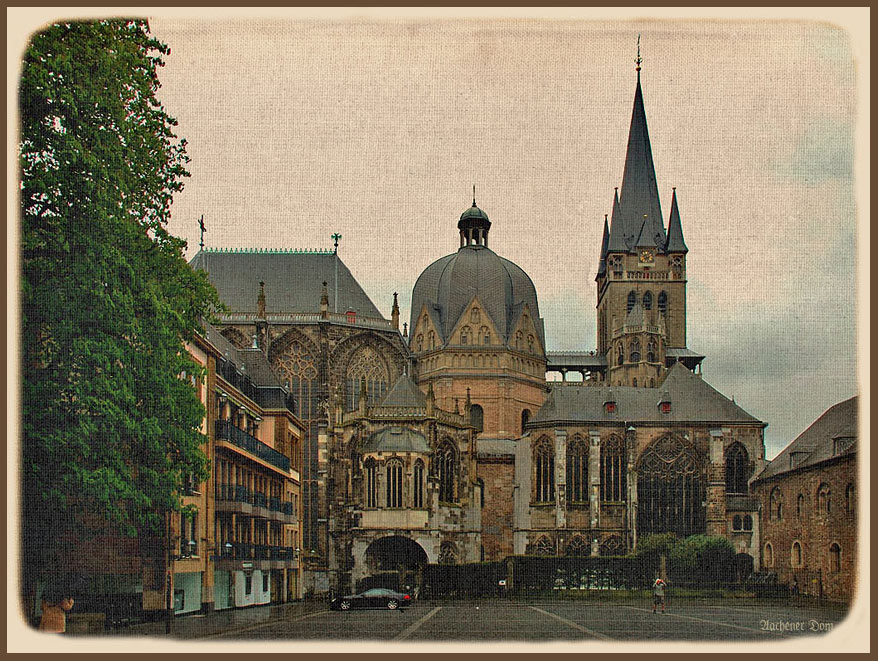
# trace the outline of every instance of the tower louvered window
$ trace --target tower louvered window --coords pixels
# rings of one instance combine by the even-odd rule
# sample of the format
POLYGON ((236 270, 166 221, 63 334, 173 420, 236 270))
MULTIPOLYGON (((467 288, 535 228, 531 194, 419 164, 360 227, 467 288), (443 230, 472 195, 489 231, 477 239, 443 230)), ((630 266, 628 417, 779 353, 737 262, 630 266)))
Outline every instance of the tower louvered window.
POLYGON ((651 291, 646 291, 643 295, 642 302, 643 308, 646 310, 652 310, 653 297, 651 291))
POLYGON ((657 303, 659 312, 666 315, 667 309, 667 295, 665 291, 661 291, 658 296, 657 303))
POLYGON ((637 301, 637 295, 633 290, 629 292, 627 302, 627 312, 631 312, 635 305, 637 301))

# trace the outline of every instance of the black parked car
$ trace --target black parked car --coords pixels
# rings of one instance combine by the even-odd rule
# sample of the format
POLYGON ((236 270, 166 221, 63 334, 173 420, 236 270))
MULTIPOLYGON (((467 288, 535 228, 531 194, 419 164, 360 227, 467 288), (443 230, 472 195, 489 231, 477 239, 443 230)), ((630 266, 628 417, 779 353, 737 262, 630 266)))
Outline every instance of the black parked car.
POLYGON ((355 608, 386 608, 392 610, 408 606, 411 602, 411 595, 383 588, 372 588, 362 593, 354 595, 347 595, 334 598, 330 603, 330 609, 346 611, 355 608))

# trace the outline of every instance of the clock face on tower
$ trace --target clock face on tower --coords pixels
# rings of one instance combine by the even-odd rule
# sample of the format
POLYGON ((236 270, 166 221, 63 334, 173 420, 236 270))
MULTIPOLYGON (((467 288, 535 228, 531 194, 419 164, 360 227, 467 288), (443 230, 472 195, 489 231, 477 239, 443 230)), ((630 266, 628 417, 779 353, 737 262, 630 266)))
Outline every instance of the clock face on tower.
POLYGON ((641 250, 639 259, 641 263, 651 263, 654 261, 653 254, 650 250, 641 250))

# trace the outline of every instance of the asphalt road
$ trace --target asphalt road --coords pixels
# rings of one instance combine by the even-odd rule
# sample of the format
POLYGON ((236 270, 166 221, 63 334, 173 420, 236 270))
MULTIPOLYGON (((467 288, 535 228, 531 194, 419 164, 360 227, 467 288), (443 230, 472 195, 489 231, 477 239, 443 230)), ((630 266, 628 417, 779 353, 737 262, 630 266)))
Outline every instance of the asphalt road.
POLYGON ((310 613, 282 616, 241 628, 204 637, 213 640, 236 640, 433 641, 524 641, 537 642, 583 640, 620 641, 755 641, 764 642, 804 636, 818 636, 833 629, 845 617, 845 611, 831 607, 799 606, 752 600, 670 600, 667 614, 652 614, 651 602, 629 602, 509 601, 491 600, 487 601, 423 601, 399 612, 377 609, 338 612, 321 609, 310 613))

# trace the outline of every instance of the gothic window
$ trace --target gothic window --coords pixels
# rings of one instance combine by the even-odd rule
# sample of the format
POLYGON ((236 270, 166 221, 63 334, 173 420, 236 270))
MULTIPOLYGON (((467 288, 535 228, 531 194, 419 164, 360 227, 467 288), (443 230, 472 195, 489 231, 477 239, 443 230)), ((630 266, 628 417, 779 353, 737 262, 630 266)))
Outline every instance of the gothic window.
POLYGON ((435 347, 435 334, 433 330, 429 331, 427 336, 428 340, 427 342, 428 344, 429 349, 434 349, 435 347))
POLYGON ((555 549, 553 544, 549 538, 545 535, 540 537, 535 546, 536 555, 546 557, 555 555, 555 549))
POLYGON ((658 296, 657 303, 659 312, 663 314, 667 314, 667 295, 665 291, 661 291, 658 296))
POLYGON ((523 435, 525 432, 525 427, 529 420, 531 416, 531 411, 528 409, 524 409, 521 414, 521 434, 523 435))
POLYGON ((803 563, 803 559, 802 550, 801 544, 797 541, 792 543, 791 554, 791 567, 801 567, 803 563))
POLYGON ((469 344, 469 340, 472 334, 471 330, 469 326, 465 326, 461 329, 460 336, 460 344, 465 345, 469 344))
POLYGON ((471 322, 475 324, 480 322, 480 311, 478 307, 473 307, 471 311, 471 322))
POLYGON ((626 553, 625 545, 621 537, 617 535, 612 535, 602 542, 599 548, 599 555, 604 556, 618 556, 626 553))
POLYGON ((845 510, 847 514, 854 514, 855 508, 855 488, 853 483, 849 483, 846 488, 845 493, 845 510))
POLYGON ((621 366, 624 362, 625 357, 624 355, 624 351, 621 341, 617 348, 617 365, 621 366))
POLYGON ((727 449, 725 453, 725 474, 726 490, 727 494, 747 494, 747 483, 749 476, 749 459, 747 451, 741 443, 734 442, 727 449))
POLYGON ((476 479, 476 483, 479 487, 480 491, 480 507, 484 508, 485 486, 484 481, 481 477, 476 479))
POLYGON ((528 345, 528 350, 530 353, 534 353, 534 336, 532 335, 528 335, 527 341, 528 345))
POLYGON ((515 335, 515 349, 519 351, 522 347, 523 335, 521 331, 517 331, 515 335))
POLYGON ((827 484, 823 483, 818 489, 817 497, 818 509, 819 513, 827 515, 831 512, 831 490, 827 484))
POLYGON ((373 459, 369 458, 364 464, 365 482, 365 506, 373 508, 378 506, 377 465, 373 459))
POLYGON ((470 411, 470 421, 477 432, 483 431, 484 425, 484 415, 483 408, 477 404, 472 404, 470 411))
POLYGON ((646 291, 643 295, 642 299, 642 303, 645 310, 651 310, 652 308, 653 297, 651 291, 646 291))
POLYGON ((445 441, 437 452, 435 459, 438 462, 437 471, 439 479, 439 500, 442 502, 456 502, 456 489, 455 489, 457 470, 457 454, 455 449, 449 441, 445 441))
POLYGON ((422 334, 418 334, 416 340, 416 351, 419 352, 423 351, 423 336, 422 334))
POLYGON ((748 514, 743 517, 743 531, 752 531, 753 527, 753 521, 752 516, 748 514))
POLYGON ((636 363, 640 362, 641 358, 640 347, 640 340, 637 338, 633 338, 629 344, 629 362, 636 363))
POLYGON ((627 455, 624 442, 621 437, 614 435, 604 441, 601 446, 600 458, 601 472, 601 501, 606 502, 622 502, 627 500, 627 455))
POLYGON ((705 477, 703 467, 694 448, 675 435, 660 437, 646 449, 640 458, 637 484, 639 505, 637 515, 637 526, 640 534, 673 532, 682 537, 705 532, 705 477))
POLYGON ((805 503, 805 499, 804 495, 800 493, 797 497, 797 505, 796 509, 797 511, 797 515, 800 519, 804 515, 805 503))
POLYGON ((764 552, 763 557, 764 565, 768 567, 773 567, 774 565, 773 548, 771 543, 766 543, 764 548, 764 552))
POLYGON ((833 543, 830 547, 830 571, 833 573, 839 573, 841 570, 841 551, 840 547, 837 543, 833 543))
POLYGON ((566 551, 566 556, 577 557, 585 557, 590 555, 590 548, 588 544, 581 535, 575 535, 568 544, 566 551))
POLYGON ((646 361, 652 363, 657 362, 657 344, 655 339, 650 339, 647 345, 647 352, 646 361))
POLYGON ((491 345, 491 337, 489 329, 485 326, 480 327, 480 335, 482 339, 484 345, 491 345))
POLYGON ((742 520, 740 515, 735 515, 733 518, 732 529, 735 531, 740 531, 742 528, 742 520))
POLYGON ((567 499, 569 503, 588 501, 588 443, 576 434, 568 444, 566 457, 567 461, 566 479, 567 483, 567 499))
POLYGON ((554 473, 554 449, 548 437, 542 436, 534 447, 534 471, 535 475, 534 486, 534 502, 553 502, 555 498, 554 489, 555 478, 554 473))
POLYGON ((627 312, 631 312, 637 301, 637 295, 633 290, 629 292, 627 300, 627 312))
POLYGON ((403 466, 401 461, 397 459, 391 459, 386 464, 386 471, 387 507, 392 508, 399 508, 403 506, 403 466))
POLYGON ((414 464, 413 473, 413 507, 418 508, 424 507, 424 464, 422 460, 418 459, 414 464))
POLYGON ((782 506, 780 489, 777 487, 771 490, 769 497, 769 520, 782 520, 782 506))
POLYGON ((387 384, 389 379, 388 370, 383 360, 376 349, 365 345, 355 353, 348 366, 346 376, 347 398, 346 396, 347 410, 357 409, 362 382, 365 382, 368 406, 375 406, 383 399, 387 392, 387 384))
POLYGON ((440 551, 438 560, 439 564, 448 565, 452 565, 457 564, 457 550, 455 544, 451 542, 443 542, 440 546, 440 551))

